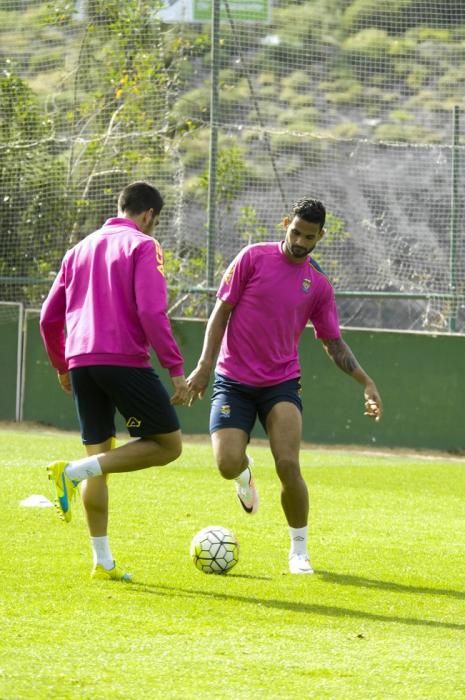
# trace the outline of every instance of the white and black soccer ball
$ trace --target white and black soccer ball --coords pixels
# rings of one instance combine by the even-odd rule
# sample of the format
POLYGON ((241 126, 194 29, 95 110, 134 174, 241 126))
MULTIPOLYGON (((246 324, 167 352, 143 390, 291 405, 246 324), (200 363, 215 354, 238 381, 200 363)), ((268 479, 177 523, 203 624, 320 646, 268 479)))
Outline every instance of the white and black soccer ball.
POLYGON ((220 526, 208 526, 199 531, 192 539, 190 547, 190 555, 196 567, 201 571, 205 573, 223 574, 227 572, 237 564, 239 552, 239 544, 233 532, 227 528, 220 526))

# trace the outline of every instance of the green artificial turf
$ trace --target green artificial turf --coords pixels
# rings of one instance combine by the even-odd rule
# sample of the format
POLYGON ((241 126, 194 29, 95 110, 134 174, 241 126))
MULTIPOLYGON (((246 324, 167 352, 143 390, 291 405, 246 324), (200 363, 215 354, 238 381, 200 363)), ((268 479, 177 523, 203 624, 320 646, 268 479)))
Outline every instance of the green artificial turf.
POLYGON ((0 430, 0 614, 0 699, 84 698, 88 700, 174 698, 345 698, 463 698, 465 685, 465 469, 459 460, 304 450, 301 463, 311 494, 310 550, 315 576, 292 576, 287 573, 288 532, 280 506, 279 486, 267 447, 251 444, 261 502, 257 516, 247 516, 237 504, 233 486, 217 474, 208 442, 187 442, 182 457, 172 466, 110 477, 110 536, 114 556, 136 576, 133 584, 90 581, 91 553, 80 503, 69 526, 61 522, 52 508, 25 508, 19 502, 32 494, 50 495, 44 467, 53 458, 78 458, 83 451, 76 433, 0 430), (226 576, 207 575, 197 571, 189 557, 190 538, 200 529, 212 523, 232 528, 240 543, 240 563, 226 576))

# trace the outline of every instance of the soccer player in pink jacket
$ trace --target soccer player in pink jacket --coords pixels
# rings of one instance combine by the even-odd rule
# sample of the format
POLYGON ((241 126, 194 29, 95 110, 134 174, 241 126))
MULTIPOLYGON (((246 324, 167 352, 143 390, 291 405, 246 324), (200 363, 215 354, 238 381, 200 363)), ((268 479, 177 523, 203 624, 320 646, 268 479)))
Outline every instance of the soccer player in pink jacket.
POLYGON ((245 452, 257 415, 267 433, 281 487, 281 501, 290 532, 289 570, 293 574, 313 574, 307 548, 307 530, 309 507, 308 489, 300 471, 299 458, 302 427, 302 411, 298 343, 305 326, 311 321, 317 337, 337 366, 356 380, 364 389, 365 414, 379 420, 382 412, 381 400, 375 383, 360 366, 341 336, 333 288, 310 254, 324 234, 325 208, 320 201, 305 198, 294 205, 291 218, 284 218, 285 238, 282 242, 259 243, 245 247, 235 258, 226 272, 217 293, 217 302, 207 324, 203 349, 196 368, 187 379, 193 400, 203 397, 218 353, 210 416, 210 428, 213 450, 220 473, 225 479, 235 479, 237 495, 244 510, 252 515, 258 509, 258 495, 251 471, 251 460, 245 452))
POLYGON ((40 329, 47 353, 64 390, 74 395, 86 458, 73 461, 56 461, 47 468, 56 490, 56 504, 62 518, 68 523, 71 518, 71 508, 79 483, 91 539, 94 559, 92 578, 130 581, 132 576, 115 564, 108 540, 108 497, 107 474, 132 471, 167 464, 180 457, 182 447, 180 427, 174 406, 188 403, 189 393, 184 375, 183 358, 173 336, 167 312, 167 288, 164 274, 162 249, 152 235, 159 222, 163 199, 158 190, 147 182, 134 182, 126 187, 118 198, 118 217, 108 219, 101 228, 87 236, 65 254, 59 272, 42 307, 40 329), (112 450, 115 433, 115 409, 124 417, 129 434, 136 439, 112 450), (151 365, 150 348, 154 349, 161 366, 169 371, 174 390, 171 399, 151 365))

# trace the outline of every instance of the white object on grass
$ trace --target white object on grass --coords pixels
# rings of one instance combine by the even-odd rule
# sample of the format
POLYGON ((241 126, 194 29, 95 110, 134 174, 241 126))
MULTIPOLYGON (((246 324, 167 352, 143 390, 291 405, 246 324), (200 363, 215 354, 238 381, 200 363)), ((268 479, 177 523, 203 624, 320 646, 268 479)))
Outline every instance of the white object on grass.
POLYGON ((53 507, 53 503, 49 499, 42 495, 34 494, 20 501, 19 505, 23 507, 39 507, 37 508, 53 507))

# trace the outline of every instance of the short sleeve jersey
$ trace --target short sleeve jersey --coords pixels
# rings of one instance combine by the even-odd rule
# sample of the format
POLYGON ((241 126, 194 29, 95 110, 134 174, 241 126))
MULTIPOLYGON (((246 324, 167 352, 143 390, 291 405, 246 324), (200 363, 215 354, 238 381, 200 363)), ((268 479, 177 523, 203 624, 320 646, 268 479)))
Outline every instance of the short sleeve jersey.
POLYGON ((217 293, 217 298, 234 306, 221 345, 216 371, 234 380, 252 386, 270 386, 300 376, 300 368, 298 343, 305 326, 311 321, 317 338, 334 339, 341 336, 333 288, 328 279, 308 256, 303 263, 295 263, 288 259, 282 248, 282 242, 248 245, 234 259, 225 273, 217 293))

